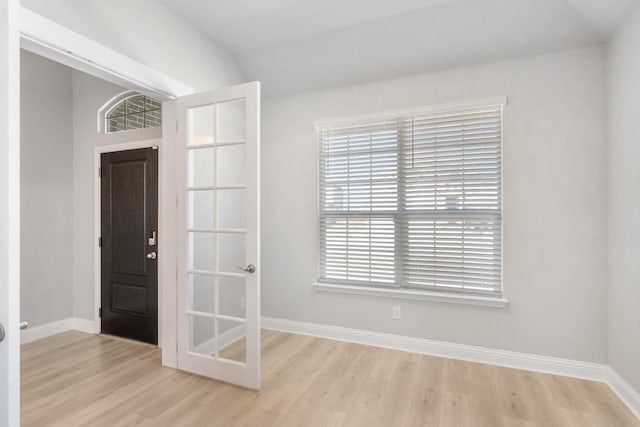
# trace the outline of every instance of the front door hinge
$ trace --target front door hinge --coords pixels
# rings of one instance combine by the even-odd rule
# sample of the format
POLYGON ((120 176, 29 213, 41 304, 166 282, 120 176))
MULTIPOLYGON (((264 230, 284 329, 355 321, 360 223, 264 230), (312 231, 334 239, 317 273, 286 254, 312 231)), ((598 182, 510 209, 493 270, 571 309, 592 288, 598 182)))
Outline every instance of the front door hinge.
POLYGON ((102 175, 101 172, 101 167, 98 167, 98 177, 102 178, 101 177, 102 175))
POLYGON ((102 237, 99 237, 98 240, 98 247, 101 248, 102 246, 102 237))
POLYGON ((98 310, 98 315, 101 319, 102 317, 102 308, 101 306, 98 310))

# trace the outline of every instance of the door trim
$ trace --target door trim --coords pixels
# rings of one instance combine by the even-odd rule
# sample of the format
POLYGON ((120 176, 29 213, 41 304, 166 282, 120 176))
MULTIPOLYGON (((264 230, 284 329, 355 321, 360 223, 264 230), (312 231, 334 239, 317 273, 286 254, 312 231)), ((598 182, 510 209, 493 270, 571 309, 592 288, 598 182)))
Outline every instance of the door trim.
POLYGON ((18 0, 8 0, 0 6, 0 85, 0 133, 0 168, 3 172, 0 181, 0 303, 3 307, 0 311, 0 320, 6 332, 6 336, 0 344, 2 348, 0 352, 0 425, 18 426, 20 419, 20 336, 19 332, 20 312, 20 115, 19 100, 20 92, 18 14, 20 6, 18 0))
MULTIPOLYGON (((95 240, 94 261, 94 310, 93 333, 101 333, 101 320, 97 312, 101 306, 101 294, 102 252, 98 246, 98 240, 101 235, 101 182, 98 172, 100 166, 101 154, 115 152, 157 147, 158 151, 158 233, 160 237, 164 236, 166 229, 163 216, 163 204, 166 197, 163 193, 163 160, 162 139, 146 140, 95 147, 94 154, 94 233, 95 240)), ((158 251, 160 255, 158 261, 158 347, 162 348, 162 337, 164 314, 162 308, 162 294, 164 282, 163 270, 163 263, 166 259, 163 253, 163 249, 168 243, 166 238, 158 240, 158 251)))
POLYGON ((90 39, 24 7, 20 7, 20 29, 21 47, 34 53, 121 86, 153 94, 163 99, 171 99, 194 92, 193 88, 177 80, 90 39))

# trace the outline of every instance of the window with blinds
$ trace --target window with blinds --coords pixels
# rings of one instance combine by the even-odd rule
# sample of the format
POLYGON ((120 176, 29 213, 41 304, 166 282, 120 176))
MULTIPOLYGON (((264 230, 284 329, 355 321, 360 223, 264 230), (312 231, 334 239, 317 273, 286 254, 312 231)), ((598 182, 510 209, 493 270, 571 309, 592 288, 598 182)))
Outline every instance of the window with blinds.
POLYGON ((501 295, 502 250, 501 187, 502 104, 454 110, 407 115, 346 125, 323 125, 318 127, 319 143, 319 237, 320 243, 319 282, 372 287, 403 288, 453 291, 478 294, 501 295))

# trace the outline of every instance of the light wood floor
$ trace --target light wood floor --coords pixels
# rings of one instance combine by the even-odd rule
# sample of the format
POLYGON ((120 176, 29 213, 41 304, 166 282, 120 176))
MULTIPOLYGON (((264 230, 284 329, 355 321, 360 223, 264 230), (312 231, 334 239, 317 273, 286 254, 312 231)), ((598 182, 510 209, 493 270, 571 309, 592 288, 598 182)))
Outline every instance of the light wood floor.
POLYGON ((250 391, 219 382, 161 367, 159 350, 149 346, 101 336, 69 332, 22 346, 22 425, 27 426, 61 425, 114 426, 118 425, 189 426, 406 426, 599 426, 640 426, 639 422, 606 386, 600 383, 452 360, 272 331, 263 331, 263 386, 260 392, 250 391))

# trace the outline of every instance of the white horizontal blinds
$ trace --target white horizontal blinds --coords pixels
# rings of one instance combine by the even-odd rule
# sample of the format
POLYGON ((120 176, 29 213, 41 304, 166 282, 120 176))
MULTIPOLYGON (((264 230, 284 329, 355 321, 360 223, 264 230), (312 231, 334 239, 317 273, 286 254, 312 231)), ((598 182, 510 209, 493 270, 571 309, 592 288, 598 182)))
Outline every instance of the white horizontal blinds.
POLYGON ((395 238, 394 222, 393 218, 335 217, 322 217, 320 226, 322 251, 321 258, 321 278, 343 281, 395 284, 394 251, 395 238))
POLYGON ((320 157, 320 280, 358 284, 452 290, 477 293, 501 293, 501 151, 502 105, 405 117, 350 126, 319 128, 320 157))
POLYGON ((492 214, 500 211, 501 135, 501 107, 486 110, 424 118, 417 117, 403 120, 400 127, 402 148, 402 169, 406 190, 406 208, 410 211, 440 210, 449 211, 479 211, 492 214))
POLYGON ((397 122, 388 123, 378 123, 371 125, 324 129, 320 129, 320 242, 321 246, 320 265, 320 278, 338 281, 388 285, 396 282, 395 259, 395 216, 398 204, 398 135, 397 122))
POLYGON ((501 126, 502 106, 494 106, 470 111, 402 119, 400 127, 402 153, 400 166, 405 197, 405 209, 401 216, 403 240, 401 244, 402 270, 402 282, 406 286, 495 293, 501 291, 501 126))

